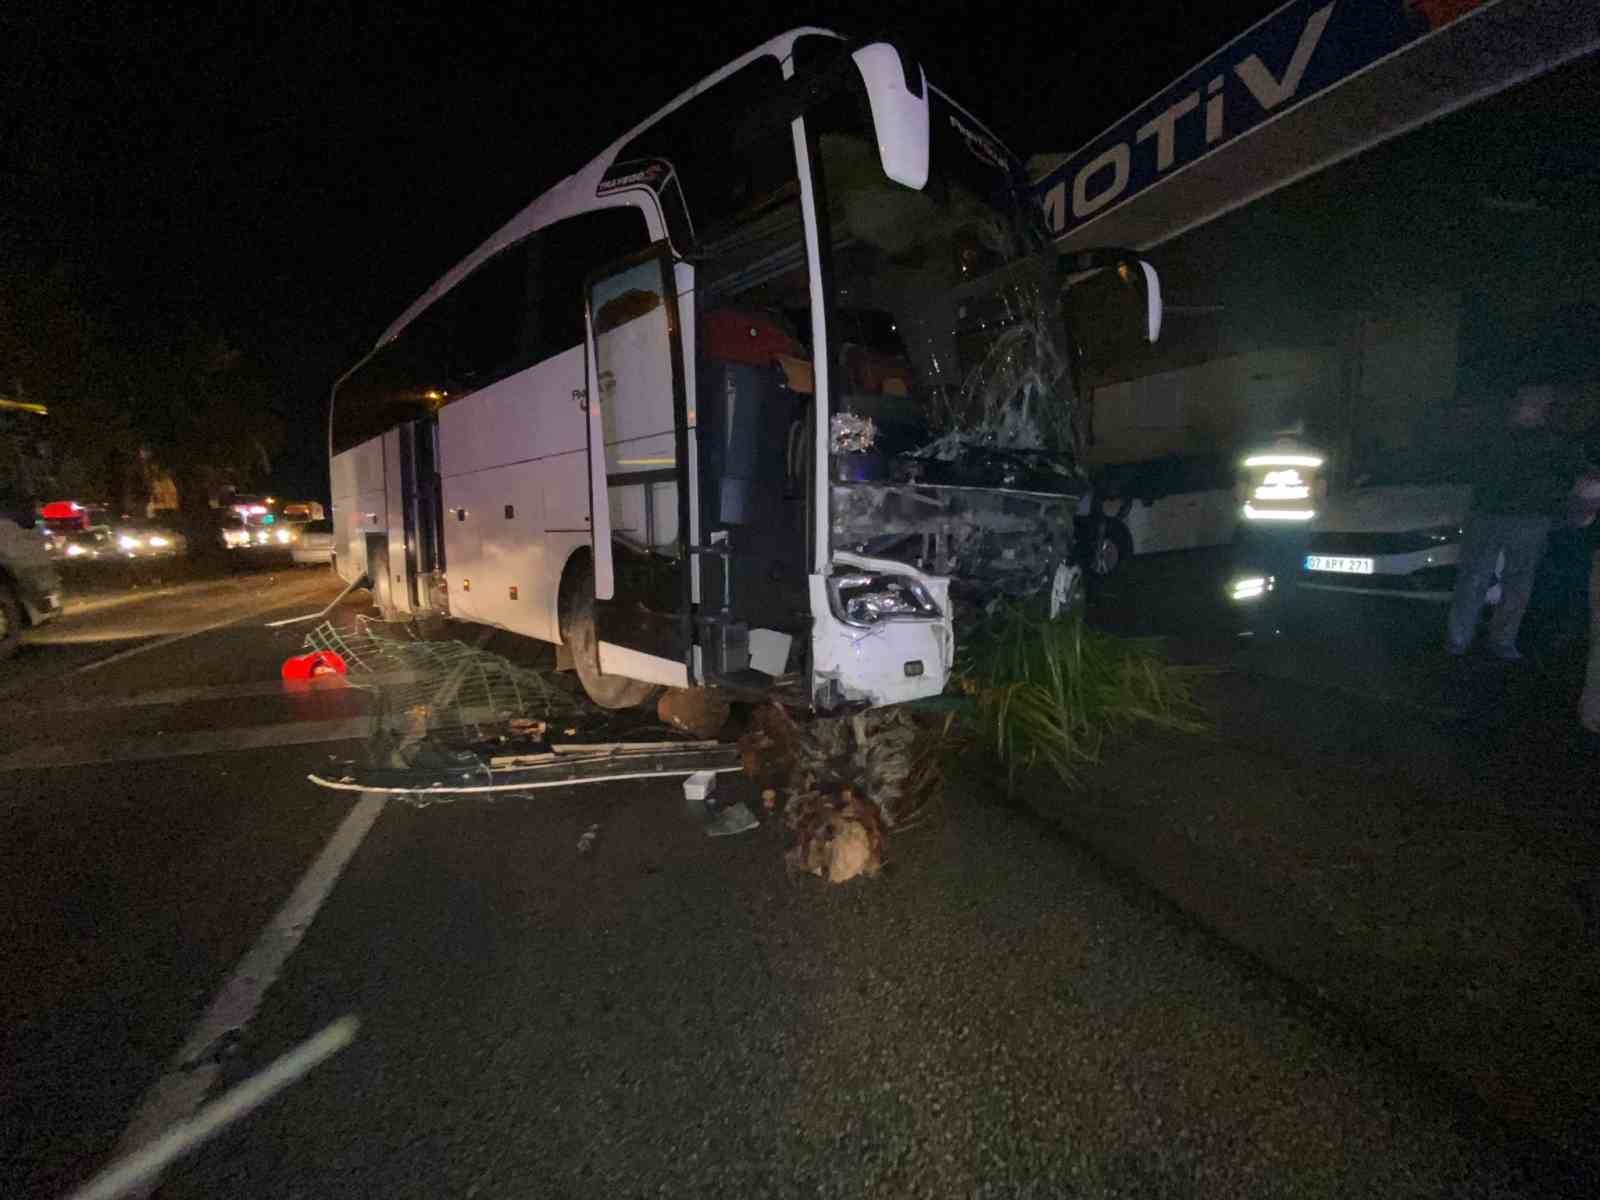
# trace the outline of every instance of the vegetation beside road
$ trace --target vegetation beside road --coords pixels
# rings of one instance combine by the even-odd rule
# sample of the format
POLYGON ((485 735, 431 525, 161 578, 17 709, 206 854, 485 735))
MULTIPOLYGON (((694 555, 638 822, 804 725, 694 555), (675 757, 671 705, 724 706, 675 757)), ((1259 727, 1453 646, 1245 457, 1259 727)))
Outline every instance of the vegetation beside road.
POLYGON ((1082 769, 1100 761, 1107 738, 1140 727, 1195 734, 1207 728, 1193 688, 1196 680, 1210 669, 1176 665, 1165 659, 1158 640, 1125 638, 1087 628, 1078 610, 1052 619, 1032 605, 1016 604, 995 608, 967 637, 957 657, 956 687, 974 700, 970 722, 977 735, 1005 765, 1012 785, 1020 771, 1045 765, 1069 786, 1078 783, 1082 769))

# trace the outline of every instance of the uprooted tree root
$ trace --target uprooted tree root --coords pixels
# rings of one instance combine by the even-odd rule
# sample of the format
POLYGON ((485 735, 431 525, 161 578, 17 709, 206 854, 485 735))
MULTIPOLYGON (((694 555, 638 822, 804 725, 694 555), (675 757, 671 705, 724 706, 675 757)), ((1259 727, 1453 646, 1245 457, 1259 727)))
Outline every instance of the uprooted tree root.
POLYGON ((753 729, 738 742, 745 771, 762 789, 770 789, 784 797, 784 822, 790 841, 785 861, 792 874, 809 873, 840 883, 858 875, 875 876, 882 867, 885 833, 914 824, 942 791, 941 728, 920 723, 909 710, 894 707, 797 723, 779 704, 757 709, 753 729))

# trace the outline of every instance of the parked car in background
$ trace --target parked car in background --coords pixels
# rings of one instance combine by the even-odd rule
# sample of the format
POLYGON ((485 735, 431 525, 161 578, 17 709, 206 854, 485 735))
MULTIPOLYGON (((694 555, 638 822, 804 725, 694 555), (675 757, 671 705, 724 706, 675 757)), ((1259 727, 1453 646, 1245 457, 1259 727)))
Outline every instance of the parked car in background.
POLYGON ((96 557, 106 538, 82 536, 94 531, 109 534, 111 514, 104 506, 67 500, 49 502, 42 506, 36 528, 47 554, 60 558, 96 557))
POLYGON ((331 564, 334 556, 334 535, 332 519, 319 519, 306 522, 298 527, 297 536, 290 546, 291 557, 296 564, 309 565, 331 564))
POLYGON ((321 520, 327 515, 321 502, 309 501, 285 501, 279 507, 277 511, 280 518, 285 521, 300 523, 321 520))
POLYGON ((1135 555, 1202 548, 1230 543, 1237 527, 1239 505, 1233 491, 1235 464, 1227 455, 1170 456, 1147 462, 1112 465, 1092 470, 1094 497, 1089 515, 1078 521, 1078 533, 1088 571, 1101 577, 1113 574, 1126 559, 1135 555), (1097 504, 1100 510, 1098 522, 1091 508, 1097 504))
POLYGON ((300 523, 282 521, 277 514, 264 511, 235 514, 225 520, 220 531, 223 547, 229 550, 251 553, 287 551, 296 539, 300 523))
MULTIPOLYGON (((1316 591, 1376 594, 1447 603, 1453 593, 1462 531, 1473 498, 1467 463, 1423 463, 1404 455, 1357 476, 1355 487, 1328 495, 1309 531, 1297 586, 1316 591)), ((1498 582, 1490 591, 1489 604, 1499 603, 1498 582)))
POLYGON ((127 519, 113 522, 110 531, 117 555, 121 557, 142 559, 174 557, 188 553, 188 541, 185 535, 163 521, 150 519, 127 519))
POLYGON ((0 660, 14 652, 25 629, 56 618, 61 614, 62 588, 59 572, 45 549, 44 540, 36 530, 24 528, 9 518, 0 518, 0 660))
POLYGON ((48 544, 55 557, 71 562, 90 561, 116 556, 115 541, 109 526, 96 526, 91 528, 74 530, 52 534, 48 544))

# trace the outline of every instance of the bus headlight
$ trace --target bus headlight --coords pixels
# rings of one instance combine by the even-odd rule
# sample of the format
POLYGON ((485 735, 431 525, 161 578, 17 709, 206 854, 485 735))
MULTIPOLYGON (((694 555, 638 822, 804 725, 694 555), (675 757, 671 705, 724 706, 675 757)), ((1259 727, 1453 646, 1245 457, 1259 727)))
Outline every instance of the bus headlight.
POLYGON ((828 580, 828 590, 835 616, 845 623, 860 626, 871 626, 885 620, 900 618, 938 618, 942 613, 924 586, 915 580, 904 576, 861 572, 831 576, 828 580))

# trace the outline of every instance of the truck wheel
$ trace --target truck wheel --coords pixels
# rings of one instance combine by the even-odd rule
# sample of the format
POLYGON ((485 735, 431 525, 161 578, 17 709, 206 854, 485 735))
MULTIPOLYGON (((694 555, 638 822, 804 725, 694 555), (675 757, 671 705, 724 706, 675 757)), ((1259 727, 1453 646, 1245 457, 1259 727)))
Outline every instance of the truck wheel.
POLYGON ((5 582, 0 582, 0 661, 9 657, 17 650, 24 627, 24 621, 21 605, 11 588, 5 582))
POLYGON ((560 622, 562 638, 571 651, 575 669, 586 694, 598 706, 609 709, 620 709, 639 706, 650 699, 657 690, 656 685, 620 676, 602 673, 599 662, 593 573, 591 567, 583 566, 576 574, 562 596, 560 622))

